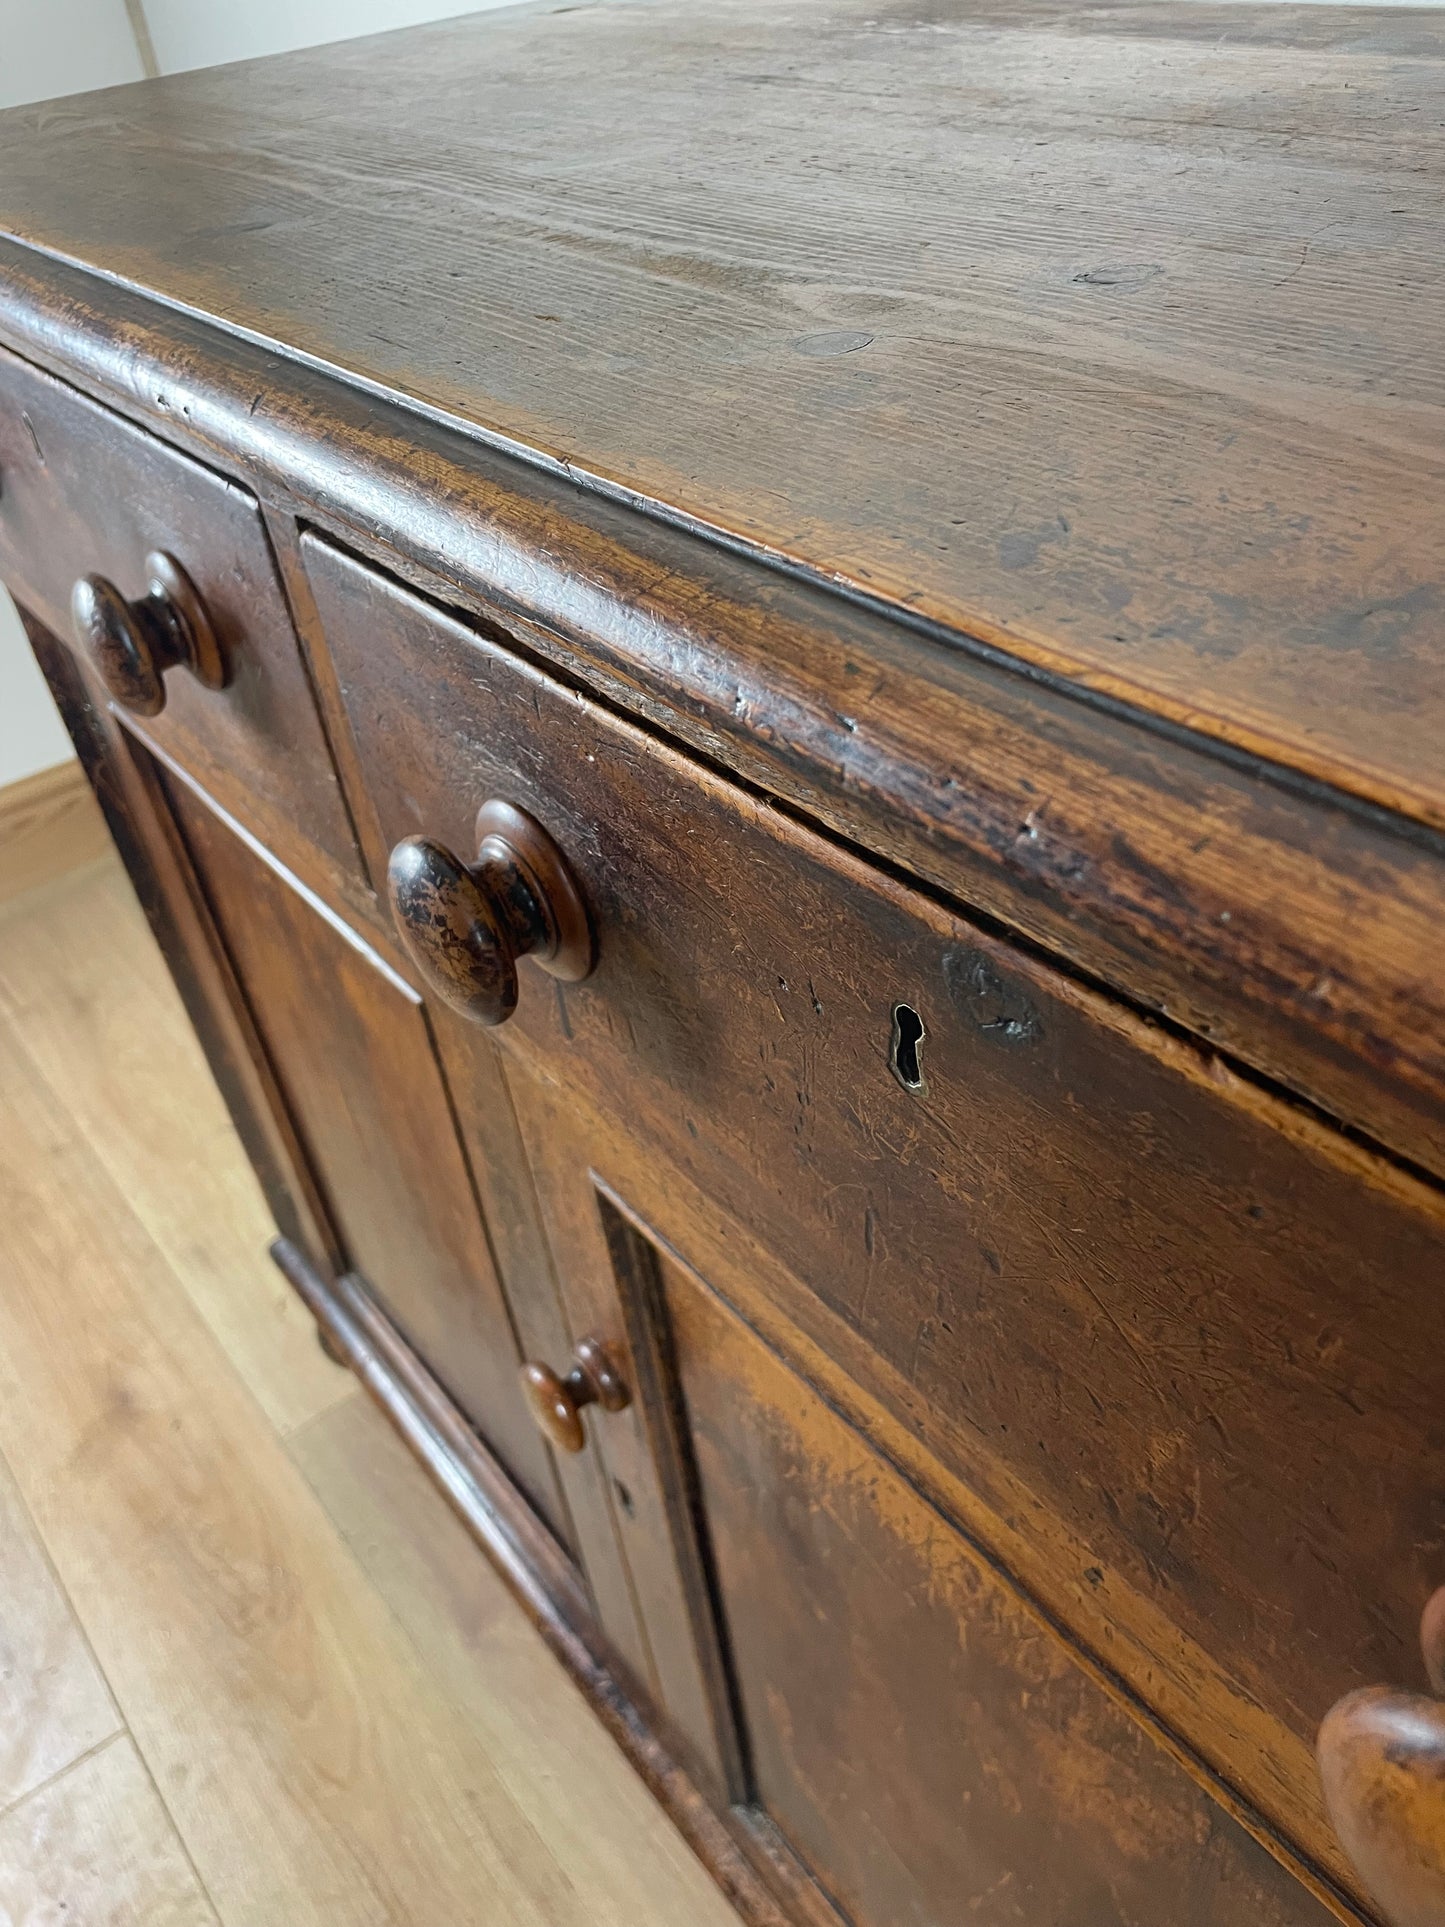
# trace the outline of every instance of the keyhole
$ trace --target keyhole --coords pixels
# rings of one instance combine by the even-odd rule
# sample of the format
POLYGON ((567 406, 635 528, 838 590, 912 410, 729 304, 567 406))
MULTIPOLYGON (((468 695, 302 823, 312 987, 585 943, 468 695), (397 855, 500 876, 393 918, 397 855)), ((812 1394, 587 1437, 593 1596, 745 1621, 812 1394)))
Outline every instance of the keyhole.
POLYGON ((892 1033, 889 1061, 894 1077, 909 1092, 921 1092, 926 1088, 921 1063, 921 1050, 926 1031, 919 1013, 905 1002, 894 1006, 892 1014, 892 1033))

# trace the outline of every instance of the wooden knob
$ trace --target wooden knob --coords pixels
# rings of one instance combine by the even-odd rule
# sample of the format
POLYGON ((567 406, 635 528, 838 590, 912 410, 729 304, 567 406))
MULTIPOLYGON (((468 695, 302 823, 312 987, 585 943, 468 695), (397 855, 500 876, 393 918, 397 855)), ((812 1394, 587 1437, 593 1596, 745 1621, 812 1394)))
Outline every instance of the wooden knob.
MULTIPOLYGON (((1319 1729, 1318 1756, 1327 1808, 1345 1852, 1391 1927, 1439 1927, 1445 1920, 1445 1703, 1425 1695, 1375 1687, 1352 1692, 1333 1707, 1319 1729)), ((1445 1591, 1443 1587, 1426 1606, 1421 1630, 1427 1670, 1437 1691, 1445 1675, 1445 1591)))
POLYGON ((525 1394, 537 1424, 552 1445, 565 1452, 576 1453, 585 1448, 586 1436, 579 1413, 584 1406, 595 1403, 611 1413, 627 1407, 631 1395, 603 1341, 587 1339, 576 1345, 572 1368, 563 1379, 544 1363, 528 1362, 523 1366, 521 1376, 525 1394))
POLYGON ((517 960, 530 954, 552 975, 571 982, 587 977, 594 965, 594 946, 586 908, 569 866, 553 841, 533 818, 509 803, 493 800, 483 806, 476 821, 477 857, 469 866, 441 844, 421 835, 405 839, 392 851, 387 870, 391 903, 400 934, 430 988, 455 1011, 481 1025, 494 1026, 506 1021, 517 1007, 517 960))
POLYGON ((160 714, 166 703, 164 672, 178 665, 188 668, 206 687, 220 689, 228 681, 225 660, 202 599, 182 567, 170 556, 156 551, 146 557, 147 591, 143 597, 128 602, 110 581, 99 575, 85 575, 74 584, 71 606, 75 633, 108 693, 126 709, 148 718, 160 714))

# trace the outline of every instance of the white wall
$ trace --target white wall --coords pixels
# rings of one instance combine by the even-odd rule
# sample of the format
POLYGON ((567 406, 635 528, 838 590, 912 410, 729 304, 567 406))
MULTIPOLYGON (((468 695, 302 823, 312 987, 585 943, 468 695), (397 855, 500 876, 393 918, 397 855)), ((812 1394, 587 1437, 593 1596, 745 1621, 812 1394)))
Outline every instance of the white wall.
POLYGON ((0 587, 0 787, 63 761, 72 754, 70 742, 55 710, 8 595, 0 587))
POLYGON ((0 106, 19 104, 139 78, 144 70, 124 0, 0 0, 0 106))
POLYGON ((171 72, 353 37, 504 4, 511 0, 246 0, 143 0, 144 13, 160 71, 171 72))

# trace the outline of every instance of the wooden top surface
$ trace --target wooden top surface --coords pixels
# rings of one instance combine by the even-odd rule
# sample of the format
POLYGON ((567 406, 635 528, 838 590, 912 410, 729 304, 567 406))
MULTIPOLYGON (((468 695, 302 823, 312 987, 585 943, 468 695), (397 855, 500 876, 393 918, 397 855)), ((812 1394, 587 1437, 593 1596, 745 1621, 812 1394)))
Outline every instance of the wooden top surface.
POLYGON ((1102 689, 1443 825, 1445 811, 1445 12, 1189 3, 1087 8, 958 0, 609 0, 608 4, 507 11, 111 91, 0 116, 0 229, 113 275, 1102 689))

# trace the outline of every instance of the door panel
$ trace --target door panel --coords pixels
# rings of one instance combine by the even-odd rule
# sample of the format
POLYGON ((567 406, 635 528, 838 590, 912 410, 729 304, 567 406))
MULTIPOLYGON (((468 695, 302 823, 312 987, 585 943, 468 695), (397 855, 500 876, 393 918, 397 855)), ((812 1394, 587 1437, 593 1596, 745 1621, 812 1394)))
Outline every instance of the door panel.
POLYGON ((519 1354, 421 999, 370 947, 177 778, 166 778, 165 791, 335 1223, 347 1256, 557 1533, 568 1532, 547 1450, 529 1419, 517 1385, 519 1354))
POLYGON ((1180 1922, 1282 1927, 1325 1922, 1326 1912, 1220 1807, 1213 1805, 1151 1733, 1128 1714, 958 1532, 695 1276, 661 1252, 657 1266, 752 1768, 753 1797, 853 1921, 887 1927, 933 1927, 974 1918, 1039 1927, 1149 1927, 1180 1922))
MULTIPOLYGON (((464 1135, 471 1151, 526 1356, 565 1371, 574 1338, 589 1331, 585 1311, 570 1319, 565 1308, 526 1153, 524 1126, 494 1040, 442 1010, 437 1013, 438 1042, 451 1075, 464 1135)), ((617 1530, 618 1496, 604 1462, 596 1452, 556 1453, 554 1464, 570 1516, 575 1551, 589 1587, 594 1612, 628 1686, 652 1695, 655 1690, 651 1654, 617 1530)))
POLYGON ((626 1224, 600 1204, 576 1110, 568 1095, 509 1052, 508 1081, 532 1167, 541 1177, 540 1198, 546 1231, 559 1259, 558 1272, 571 1342, 598 1336, 620 1357, 633 1402, 624 1411, 607 1413, 594 1406, 584 1414, 589 1446, 573 1462, 588 1460, 600 1470, 598 1493, 604 1511, 577 1515, 579 1537, 604 1626, 658 1713, 665 1719, 690 1768, 716 1798, 737 1798, 742 1784, 727 1686, 708 1613, 706 1586, 690 1525, 691 1499, 662 1389, 662 1362, 651 1344, 648 1254, 633 1247, 626 1224), (625 1306, 636 1315, 623 1319, 615 1273, 634 1264, 625 1306))
MULTIPOLYGON (((514 1042, 507 1059, 562 1276, 588 1280, 573 1315, 624 1352, 634 1404, 625 1414, 588 1413, 589 1446, 634 1495, 624 1538, 653 1639, 661 1626, 677 1661, 688 1639, 735 1810, 765 1859, 796 1861, 796 1891, 816 1882, 855 1927, 946 1927, 971 1918, 1010 1927, 1322 1927, 1333 1916, 1233 1816, 983 1552, 925 1474, 922 1482, 886 1448, 903 1434, 786 1319, 776 1274, 743 1225, 731 1224, 608 1120, 549 1088, 514 1042), (766 1316, 765 1334, 716 1281, 766 1316)), ((696 1733, 697 1688, 673 1720, 696 1733)))

